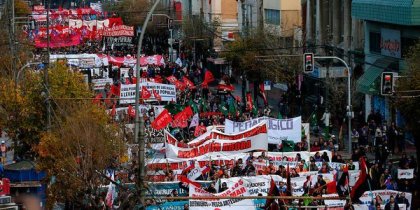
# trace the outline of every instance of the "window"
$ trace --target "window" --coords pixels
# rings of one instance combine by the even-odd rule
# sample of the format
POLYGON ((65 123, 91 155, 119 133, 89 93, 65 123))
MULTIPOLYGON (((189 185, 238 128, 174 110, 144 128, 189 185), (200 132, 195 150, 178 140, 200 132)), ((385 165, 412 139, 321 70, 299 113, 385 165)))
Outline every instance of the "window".
POLYGON ((268 9, 266 9, 264 10, 265 14, 265 21, 267 24, 280 25, 280 10, 268 9))
POLYGON ((402 58, 405 58, 410 55, 410 49, 411 47, 416 45, 416 43, 420 40, 416 38, 401 37, 401 48, 402 58))
POLYGON ((369 35, 369 49, 371 53, 373 52, 377 53, 381 53, 380 43, 381 41, 381 34, 378 32, 370 32, 369 35))

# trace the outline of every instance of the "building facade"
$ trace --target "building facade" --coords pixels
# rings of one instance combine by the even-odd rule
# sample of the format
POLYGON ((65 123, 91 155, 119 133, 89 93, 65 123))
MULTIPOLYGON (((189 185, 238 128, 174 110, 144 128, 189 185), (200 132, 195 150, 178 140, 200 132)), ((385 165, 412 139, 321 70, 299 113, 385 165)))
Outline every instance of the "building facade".
POLYGON ((395 121, 401 126, 403 122, 398 111, 391 107, 389 97, 384 97, 380 95, 380 79, 382 72, 390 72, 403 73, 407 68, 405 59, 411 46, 418 42, 420 35, 420 0, 383 0, 379 1, 371 0, 353 0, 352 7, 352 16, 364 22, 364 38, 365 42, 364 47, 365 58, 364 63, 364 74, 358 79, 356 89, 359 92, 365 95, 365 118, 372 111, 380 113, 385 120, 389 121, 395 121))

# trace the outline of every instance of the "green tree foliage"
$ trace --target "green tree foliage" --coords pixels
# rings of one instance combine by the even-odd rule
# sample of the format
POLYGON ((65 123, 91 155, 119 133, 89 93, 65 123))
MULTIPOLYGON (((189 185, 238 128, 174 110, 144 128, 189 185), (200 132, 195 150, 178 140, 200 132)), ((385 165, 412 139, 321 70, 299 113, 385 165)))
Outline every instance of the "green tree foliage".
MULTIPOLYGON (((420 103, 420 97, 419 93, 420 87, 420 60, 418 59, 420 56, 420 44, 415 45, 411 51, 410 56, 407 60, 408 66, 408 70, 404 72, 402 76, 406 76, 397 79, 397 83, 396 91, 397 91, 395 103, 396 107, 404 117, 406 123, 406 127, 407 131, 411 132, 415 141, 416 150, 417 154, 417 162, 420 162, 420 119, 419 121, 420 111, 419 105, 420 103)), ((419 176, 417 176, 418 181, 420 180, 419 176)))
POLYGON ((124 24, 134 26, 142 25, 143 24, 149 8, 150 1, 146 0, 121 0, 123 1, 105 3, 104 6, 104 10, 110 12, 110 13, 114 13, 121 17, 122 17, 124 24))
POLYGON ((252 81, 262 81, 265 79, 269 79, 276 82, 285 82, 289 84, 293 84, 295 76, 299 73, 301 57, 280 57, 276 55, 289 55, 294 53, 286 49, 282 38, 272 33, 266 31, 262 33, 254 32, 248 32, 248 35, 238 39, 228 44, 221 56, 224 57, 231 62, 234 72, 239 75, 245 73, 248 79, 252 81))

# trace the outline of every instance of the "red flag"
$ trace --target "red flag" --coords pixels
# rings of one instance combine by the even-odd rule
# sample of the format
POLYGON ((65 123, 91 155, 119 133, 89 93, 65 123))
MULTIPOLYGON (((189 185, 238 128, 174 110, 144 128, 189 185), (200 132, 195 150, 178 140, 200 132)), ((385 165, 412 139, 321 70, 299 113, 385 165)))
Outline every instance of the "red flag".
POLYGON ((177 77, 171 76, 170 76, 166 78, 171 84, 175 84, 176 81, 179 81, 175 78, 177 77))
POLYGON ((194 182, 190 180, 185 176, 181 176, 180 179, 181 182, 188 184, 190 184, 196 187, 200 188, 201 186, 199 183, 195 182, 194 182))
POLYGON ((197 137, 205 133, 207 130, 205 126, 200 125, 195 127, 194 136, 197 137))
POLYGON ((194 88, 194 83, 185 76, 184 75, 183 80, 184 84, 188 87, 190 88, 194 88))
POLYGON ((247 100, 246 103, 247 107, 246 105, 247 110, 252 111, 253 105, 253 103, 251 93, 247 93, 246 96, 247 100))
POLYGON ((100 93, 96 95, 93 101, 93 103, 99 105, 101 101, 102 97, 102 94, 100 93))
POLYGON ((144 99, 149 99, 151 97, 151 93, 150 92, 146 87, 147 86, 142 86, 141 94, 141 98, 144 99))
POLYGON ((205 73, 204 79, 203 81, 203 85, 207 86, 208 84, 209 83, 213 81, 214 81, 214 77, 210 70, 207 70, 205 73))
POLYGON ((351 198, 353 202, 358 202, 360 198, 363 194, 365 191, 369 190, 369 176, 367 173, 367 168, 366 163, 364 159, 364 157, 361 157, 359 161, 360 167, 360 171, 361 171, 358 179, 355 184, 351 190, 350 197, 351 198))
POLYGON ((233 85, 219 84, 217 88, 219 91, 229 91, 231 92, 235 90, 235 87, 233 85))
MULTIPOLYGON (((280 196, 280 192, 277 186, 276 185, 276 184, 272 177, 270 183, 270 188, 268 194, 266 195, 271 196, 280 196)), ((266 199, 266 202, 265 207, 271 207, 271 205, 274 201, 276 199, 266 199)), ((277 205, 276 205, 277 207, 279 206, 277 205)), ((274 204, 276 204, 275 202, 274 204)))
POLYGON ((154 79, 154 82, 157 83, 162 83, 163 81, 162 77, 160 75, 156 75, 154 79))
POLYGON ((265 83, 261 83, 259 86, 259 90, 260 94, 262 97, 264 101, 265 106, 269 105, 268 104, 267 98, 265 93, 264 84, 265 83))
POLYGON ((177 77, 171 76, 170 76, 166 78, 170 83, 175 85, 177 89, 181 90, 181 91, 185 89, 186 85, 177 79, 175 78, 177 77))
POLYGON ((152 92, 153 90, 153 94, 156 100, 158 100, 160 102, 162 98, 161 97, 158 92, 159 91, 157 91, 153 89, 152 92))
POLYGON ((155 130, 160 130, 166 127, 172 120, 172 118, 167 109, 164 109, 156 118, 151 124, 152 128, 157 129, 155 130))
POLYGON ((112 109, 110 114, 113 118, 116 114, 116 106, 115 103, 112 107, 112 109))
POLYGON ((327 194, 333 194, 337 193, 337 184, 335 179, 335 175, 334 178, 334 179, 328 183, 327 184, 327 194))
POLYGON ((120 85, 112 85, 110 89, 111 94, 112 94, 116 96, 120 96, 120 85))
POLYGON ((188 126, 188 120, 193 114, 193 112, 190 106, 187 106, 184 110, 178 113, 174 116, 174 121, 173 119, 172 126, 175 127, 179 127, 184 128, 188 126))
POLYGON ((130 106, 129 104, 128 109, 127 111, 129 116, 133 118, 135 117, 135 111, 131 105, 130 106))

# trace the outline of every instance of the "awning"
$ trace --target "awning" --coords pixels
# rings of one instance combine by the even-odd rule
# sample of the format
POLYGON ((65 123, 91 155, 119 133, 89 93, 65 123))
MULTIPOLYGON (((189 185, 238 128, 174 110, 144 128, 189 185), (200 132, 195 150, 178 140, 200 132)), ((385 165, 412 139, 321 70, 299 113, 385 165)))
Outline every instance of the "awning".
POLYGON ((357 80, 356 89, 359 93, 360 92, 371 95, 379 93, 379 85, 376 85, 376 81, 380 81, 378 79, 384 70, 388 68, 389 70, 389 66, 394 62, 396 62, 396 60, 391 58, 379 58, 368 68, 367 68, 362 76, 357 80))

